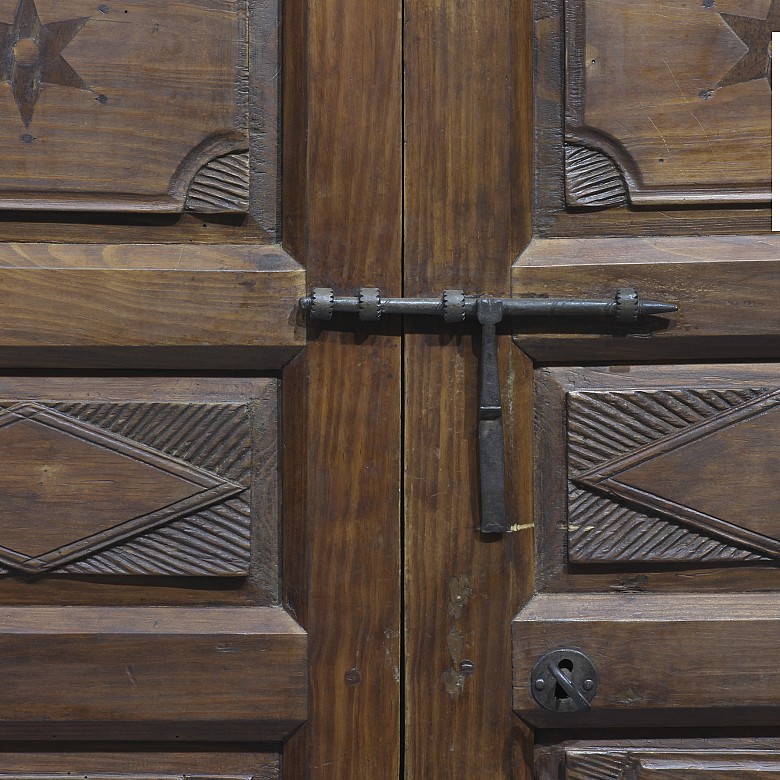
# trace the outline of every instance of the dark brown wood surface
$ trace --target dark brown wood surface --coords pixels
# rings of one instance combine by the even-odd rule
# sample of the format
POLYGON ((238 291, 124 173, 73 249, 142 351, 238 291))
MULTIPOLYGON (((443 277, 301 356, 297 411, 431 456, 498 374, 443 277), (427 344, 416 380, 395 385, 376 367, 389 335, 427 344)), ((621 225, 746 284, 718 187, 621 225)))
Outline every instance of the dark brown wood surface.
POLYGON ((777 469, 775 391, 759 388, 703 387, 601 391, 588 390, 567 392, 568 528, 568 559, 570 564, 628 563, 645 564, 679 563, 683 564, 755 562, 775 557, 773 510, 776 487, 773 473, 777 469))
POLYGON ((576 780, 593 777, 595 772, 604 772, 611 776, 617 771, 621 772, 620 763, 637 780, 706 780, 710 778, 728 778, 732 780, 770 780, 780 775, 780 756, 776 753, 739 751, 727 752, 703 752, 699 753, 654 751, 650 752, 632 751, 621 755, 590 752, 585 754, 571 752, 567 754, 567 780, 576 780))
MULTIPOLYGON (((14 572, 0 578, 0 603, 7 605, 193 605, 197 606, 270 605, 279 604, 278 522, 278 380, 262 377, 233 377, 65 376, 48 374, 41 376, 3 375, 0 379, 0 397, 46 405, 102 427, 107 437, 136 437, 142 447, 153 446, 184 468, 187 462, 249 485, 249 492, 223 504, 165 524, 67 565, 55 576, 30 576, 14 572), (234 571, 227 581, 224 576, 231 567, 234 571)), ((41 540, 54 531, 48 515, 28 515, 25 534, 41 540)), ((7 460, 3 478, 10 481, 34 453, 27 452, 13 464, 7 460)), ((72 523, 88 522, 90 493, 87 486, 81 500, 84 512, 72 511, 72 523)), ((61 476, 53 462, 47 476, 50 485, 61 476)), ((121 512, 121 474, 114 509, 121 512)), ((54 501, 58 490, 48 496, 54 501)))
MULTIPOLYGON (((586 490, 624 501, 657 515, 670 518, 677 523, 774 559, 780 554, 780 532, 774 508, 780 501, 775 475, 780 467, 780 451, 778 447, 778 390, 757 392, 754 397, 731 406, 713 404, 715 412, 708 418, 667 434, 578 474, 573 481, 586 490)), ((635 424, 645 425, 650 418, 641 416, 639 404, 635 414, 635 424)), ((681 397, 672 391, 669 395, 672 403, 681 397)), ((706 406, 706 398, 702 397, 699 406, 706 406)), ((729 391, 722 391, 723 396, 729 399, 729 391)))
MULTIPOLYGON (((255 398, 217 403, 147 402, 144 382, 81 380, 57 383, 50 378, 38 382, 5 380, 5 389, 21 390, 20 397, 0 401, 0 446, 6 465, 0 476, 0 571, 33 574, 240 576, 250 575, 253 553, 268 582, 275 578, 277 535, 277 380, 255 379, 255 398), (137 394, 132 400, 118 401, 111 395, 121 383, 121 395, 137 394), (45 403, 25 398, 25 388, 35 398, 45 396, 45 403)), ((178 395, 175 381, 170 383, 171 395, 178 395)), ((224 396, 230 396, 231 388, 224 386, 224 396)))
MULTIPOLYGON (((497 538, 479 534, 477 438, 478 333, 475 328, 407 319, 405 340, 405 589, 406 725, 404 751, 406 777, 491 778, 530 777, 529 736, 507 706, 507 684, 511 670, 508 624, 529 593, 533 564, 533 540, 529 508, 530 364, 502 337, 500 348, 506 415, 508 473, 512 475, 507 501, 515 532, 497 538)), ((452 287, 472 292, 507 293, 510 261, 527 240, 530 196, 528 126, 530 58, 526 4, 408 0, 405 4, 406 194, 404 288, 407 295, 430 295, 452 287), (515 67, 520 79, 509 78, 515 67)))
POLYGON ((94 738, 104 725, 116 735, 124 723, 129 726, 128 737, 155 739, 159 729, 176 729, 181 739, 192 739, 191 725, 201 739, 207 724, 214 740, 254 733, 256 739, 279 740, 294 729, 306 716, 306 633, 281 608, 208 608, 4 607, 0 635, 7 674, 2 694, 5 728, 18 738, 20 725, 26 727, 26 739, 49 737, 62 725, 77 725, 94 738))
POLYGON ((535 596, 513 623, 514 649, 514 708, 535 725, 578 728, 598 726, 688 726, 727 725, 770 726, 778 723, 777 701, 780 696, 780 680, 774 651, 780 615, 780 603, 774 593, 649 594, 543 594, 535 596), (588 655, 599 674, 598 688, 589 711, 561 714, 542 709, 531 695, 531 669, 540 655, 560 647, 575 647, 588 655))
POLYGON ((770 202, 771 34, 779 22, 772 1, 727 0, 718 3, 682 2, 668 5, 659 13, 627 1, 569 0, 566 4, 566 141, 596 150, 619 167, 626 198, 634 205, 651 206, 770 202))
MULTIPOLYGON (((5 350, 72 348, 153 348, 221 346, 253 348, 258 359, 266 349, 266 365, 278 365, 302 347, 304 335, 295 318, 298 299, 304 290, 304 271, 281 250, 273 247, 224 246, 75 245, 57 246, 33 244, 0 246, 0 330, 5 350)), ((26 353, 28 361, 34 360, 35 351, 26 353)))
POLYGON ((628 777, 634 780, 706 780, 710 778, 726 778, 738 780, 769 780, 777 777, 780 770, 780 757, 777 739, 769 737, 751 738, 747 735, 741 737, 721 738, 684 737, 660 739, 637 739, 635 735, 627 736, 614 735, 614 739, 567 739, 565 735, 551 734, 542 740, 536 749, 536 768, 538 780, 553 780, 561 777, 567 780, 617 780, 628 777))
POLYGON ((630 501, 577 484, 580 475, 687 430, 694 431, 744 408, 748 416, 755 403, 772 394, 780 381, 776 364, 704 364, 684 365, 618 365, 584 368, 548 367, 537 370, 535 379, 536 455, 537 588, 542 591, 669 592, 712 591, 748 591, 773 589, 778 569, 768 549, 778 528, 773 520, 768 522, 763 552, 743 541, 754 518, 748 507, 766 493, 767 503, 757 515, 773 517, 771 497, 774 485, 772 417, 758 417, 751 435, 722 445, 705 454, 694 452, 684 468, 668 468, 656 490, 673 498, 687 488, 724 496, 711 525, 687 523, 686 510, 669 506, 660 511, 660 502, 647 494, 630 501), (758 466, 739 476, 743 455, 754 444, 758 446, 758 466), (731 505, 734 534, 727 537, 720 513, 731 505), (741 494, 745 511, 732 502, 741 494), (758 487, 763 478, 769 488, 758 487))
MULTIPOLYGON (((398 323, 387 322, 370 329, 351 322, 333 323, 333 329, 310 328, 307 350, 283 372, 284 600, 310 635, 308 722, 285 745, 284 772, 287 778, 396 778, 401 767, 401 539, 400 535, 401 445, 401 341, 398 323)), ((401 291, 402 111, 401 107, 401 2, 374 3, 363 0, 306 0, 285 4, 285 85, 284 226, 285 246, 306 267, 309 286, 330 285, 349 292, 364 284, 377 284, 389 295, 401 291)))
POLYGON ((252 213, 265 230, 273 230, 276 223, 277 109, 278 7, 241 0, 155 4, 140 2, 95 5, 85 0, 74 0, 64 9, 43 0, 7 0, 0 7, 4 67, 0 76, 8 85, 0 129, 5 151, 0 169, 0 203, 6 209, 161 212, 183 211, 252 213))
POLYGON ((773 234, 749 236, 704 236, 636 238, 590 238, 535 240, 515 263, 512 274, 514 294, 564 297, 610 297, 618 287, 634 286, 644 298, 675 302, 680 311, 626 328, 605 322, 547 321, 518 320, 515 324, 516 340, 535 360, 561 362, 637 360, 746 359, 774 356, 778 348, 777 317, 774 296, 779 270, 780 242, 773 234))
POLYGON ((768 191, 769 35, 777 26, 776 2, 664 3, 653 9, 619 0, 541 0, 535 3, 534 238, 512 268, 513 294, 571 298, 612 296, 616 287, 635 286, 643 297, 679 304, 676 314, 628 327, 595 321, 518 319, 512 326, 516 343, 535 361, 535 519, 537 538, 537 594, 515 621, 515 707, 530 723, 556 732, 536 732, 542 746, 535 774, 542 780, 614 778, 772 777, 777 744, 760 747, 751 740, 775 722, 780 689, 775 678, 775 503, 774 366, 749 363, 777 359, 777 242, 769 232, 768 191), (571 715, 544 711, 531 697, 531 666, 542 653, 561 647, 577 648, 595 659, 600 681, 591 712, 571 715), (630 744, 630 727, 663 727, 665 736, 692 737, 699 726, 710 737, 742 734, 744 741, 679 741, 675 746, 630 744), (571 747, 571 741, 597 725, 604 745, 571 747))
POLYGON ((94 780, 101 778, 115 780, 180 780, 194 776, 219 780, 272 780, 280 776, 280 762, 278 752, 271 747, 250 743, 239 750, 235 744, 193 746, 141 744, 130 750, 126 744, 105 742, 82 745, 42 744, 37 745, 5 743, 0 753, 0 774, 15 780, 55 780, 75 775, 94 780))
POLYGON ((767 36, 774 23, 768 0, 672 4, 655 13, 639 5, 597 0, 540 0, 534 3, 533 29, 535 90, 534 117, 534 227, 537 237, 589 236, 747 234, 771 230, 771 211, 766 202, 769 105, 771 92, 765 74, 767 36), (651 207, 631 207, 623 176, 626 170, 635 194, 648 194, 642 175, 683 183, 678 190, 667 186, 651 207), (738 61, 744 78, 751 63, 757 67, 744 83, 723 84, 719 81, 738 61), (569 118, 572 130, 566 139, 567 111, 587 104, 590 96, 594 110, 569 118), (741 31, 754 46, 750 51, 734 28, 753 23, 753 35, 741 31), (623 144, 639 157, 643 169, 638 171, 630 154, 613 152, 623 144), (585 67, 566 71, 566 62, 573 57, 585 67), (725 16, 741 20, 731 27, 725 16), (761 197, 765 206, 747 203, 761 197), (625 170, 616 174, 615 161, 625 170), (578 28, 585 34, 573 40, 578 28), (720 149, 732 150, 721 157, 720 149))

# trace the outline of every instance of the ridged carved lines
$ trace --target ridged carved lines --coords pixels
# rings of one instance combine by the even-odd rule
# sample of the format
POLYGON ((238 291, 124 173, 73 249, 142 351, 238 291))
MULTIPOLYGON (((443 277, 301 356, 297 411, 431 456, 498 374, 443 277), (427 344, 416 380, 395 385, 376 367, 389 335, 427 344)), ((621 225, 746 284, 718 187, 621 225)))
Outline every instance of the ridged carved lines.
POLYGON ((566 200, 569 205, 589 208, 609 207, 626 203, 628 199, 624 180, 616 164, 603 152, 567 142, 565 146, 565 180, 566 200))
POLYGON ((643 562, 747 562, 767 559, 755 551, 693 529, 658 512, 640 509, 634 504, 586 489, 572 481, 585 473, 666 437, 694 426, 762 396, 767 391, 758 387, 754 389, 631 391, 579 392, 568 394, 568 415, 569 509, 568 548, 569 559, 571 563, 643 562))
MULTIPOLYGON (((25 449, 15 461, 36 478, 39 523, 31 525, 28 519, 31 508, 29 494, 10 512, 0 513, 0 544, 5 550, 3 561, 8 568, 57 573, 99 574, 238 575, 248 572, 250 541, 250 507, 251 441, 247 406, 241 404, 96 403, 4 404, 6 418, 18 416, 21 405, 38 428, 23 431, 18 424, 0 427, 0 446, 11 446, 2 439, 17 428, 16 440, 25 449), (55 545, 41 558, 40 549, 31 549, 37 556, 9 557, 9 538, 26 539, 26 544, 55 545), (56 475, 64 473, 77 488, 65 495, 56 475), (22 527, 14 527, 9 517, 22 517, 22 527), (67 440, 57 439, 63 426, 67 431, 67 440), (192 504, 176 508, 175 498, 192 504), (169 485, 169 495, 160 494, 162 485, 169 485), (30 528, 42 529, 33 541, 30 528), (76 538, 68 543, 66 531, 76 538)), ((13 499, 13 491, 5 490, 3 501, 13 499)))
POLYGON ((185 210, 201 213, 246 213, 249 209, 250 165, 248 152, 234 152, 214 159, 201 168, 190 183, 185 204, 185 210))

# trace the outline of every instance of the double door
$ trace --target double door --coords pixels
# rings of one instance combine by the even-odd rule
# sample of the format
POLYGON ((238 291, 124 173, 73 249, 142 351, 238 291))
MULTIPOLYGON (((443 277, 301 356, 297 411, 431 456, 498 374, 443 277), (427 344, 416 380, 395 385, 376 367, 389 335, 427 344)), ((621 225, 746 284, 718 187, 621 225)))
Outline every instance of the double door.
POLYGON ((1 773, 15 776, 410 777, 770 777, 775 770, 778 689, 775 669, 776 445, 778 243, 769 232, 769 35, 775 23, 772 3, 678 4, 649 8, 601 0, 561 3, 305 2, 58 3, 24 0, 3 7, 1 249, 0 554, 1 773), (498 295, 603 298, 624 287, 679 305, 677 313, 624 325, 599 320, 509 319, 498 328, 509 533, 480 534, 478 327, 419 318, 306 322, 297 300, 314 285, 349 293, 375 284, 387 295, 433 295, 447 289, 498 295), (558 689, 534 693, 538 661, 557 650, 558 689), (568 689, 580 654, 589 660, 588 708, 568 689))

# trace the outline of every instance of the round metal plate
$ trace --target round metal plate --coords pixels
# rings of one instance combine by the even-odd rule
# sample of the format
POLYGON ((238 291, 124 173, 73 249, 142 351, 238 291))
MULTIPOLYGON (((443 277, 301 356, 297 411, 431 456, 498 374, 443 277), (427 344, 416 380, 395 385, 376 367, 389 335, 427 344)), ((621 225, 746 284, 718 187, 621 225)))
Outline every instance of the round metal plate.
POLYGON ((548 653, 539 658, 532 670, 530 681, 531 691, 538 704, 546 709, 558 712, 568 712, 588 710, 598 688, 598 674, 593 664, 585 654, 577 650, 569 649, 559 649, 548 653), (574 688, 572 693, 567 692, 565 682, 562 685, 561 676, 574 688))

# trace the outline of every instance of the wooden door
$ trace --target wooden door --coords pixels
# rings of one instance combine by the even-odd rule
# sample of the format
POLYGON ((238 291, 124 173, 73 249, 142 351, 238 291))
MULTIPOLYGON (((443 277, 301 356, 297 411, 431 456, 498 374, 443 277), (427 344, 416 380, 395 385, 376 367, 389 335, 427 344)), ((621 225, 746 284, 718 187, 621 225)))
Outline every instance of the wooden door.
POLYGON ((278 241, 280 9, 239 0, 192 2, 9 0, 0 4, 0 133, 4 150, 0 162, 0 454, 0 665, 2 669, 0 774, 6 777, 278 777, 282 743, 307 717, 307 635, 297 620, 282 607, 280 441, 282 368, 303 348, 306 331, 294 316, 306 273, 278 241))
MULTIPOLYGON (((771 777, 780 746, 768 731, 778 720, 777 636, 777 387, 777 240, 770 232, 771 32, 777 28, 774 3, 679 3, 647 8, 629 2, 565 2, 536 4, 534 30, 536 57, 534 238, 512 267, 515 294, 594 296, 623 285, 635 286, 643 296, 678 303, 678 313, 627 328, 583 324, 578 333, 562 322, 516 327, 515 342, 534 362, 535 593, 513 621, 515 711, 536 729, 536 778, 771 777), (544 702, 546 667, 535 664, 554 649, 582 653, 589 659, 587 704, 561 686, 544 702)), ((564 675, 579 673, 561 654, 564 675)))
POLYGON ((776 773, 776 713, 773 474, 778 319, 773 306, 778 244, 768 232, 766 33, 775 25, 771 3, 691 3, 650 9, 626 3, 318 0, 94 3, 10 0, 2 10, 0 221, 0 448, 7 454, 0 484, 0 667, 0 773, 13 777, 202 777, 433 778, 770 777, 776 773), (316 285, 423 296, 451 288, 497 294, 602 297, 627 284, 681 308, 659 325, 622 329, 603 323, 505 323, 499 334, 510 534, 479 535, 477 424, 478 330, 417 320, 307 325, 296 308, 300 294, 316 285), (587 714, 544 711, 530 693, 530 668, 543 653, 565 646, 589 655, 599 676, 587 714))
POLYGON ((373 284, 392 294, 429 295, 451 288, 500 294, 603 298, 630 284, 644 296, 678 303, 678 314, 626 329, 603 322, 507 322, 499 337, 505 416, 507 503, 512 532, 499 537, 480 535, 477 443, 478 331, 472 325, 385 318, 373 326, 344 320, 309 332, 307 427, 296 430, 308 457, 295 479, 309 492, 296 511, 310 547, 308 591, 291 593, 308 609, 304 623, 312 637, 310 719, 291 744, 320 777, 482 778, 765 777, 775 773, 777 709, 773 522, 777 316, 773 305, 778 245, 769 232, 767 33, 775 24, 771 3, 677 3, 647 7, 625 2, 496 2, 421 0, 381 4, 333 0, 293 16, 294 41, 306 40, 307 59, 293 61, 295 96, 311 110, 285 117, 307 140, 290 164, 306 190, 286 193, 289 244, 308 259, 309 283, 350 291, 373 284), (546 711, 532 698, 531 668, 543 653, 568 646, 590 656, 598 675, 591 708, 584 714, 546 711), (385 587, 403 565, 403 602, 385 587), (403 417, 377 411, 402 392, 403 417), (403 421, 403 482, 394 444, 403 421), (405 498, 399 532, 394 509, 401 487, 405 498), (615 481, 631 467, 633 494, 615 481), (403 145, 386 144, 398 132, 403 145))

